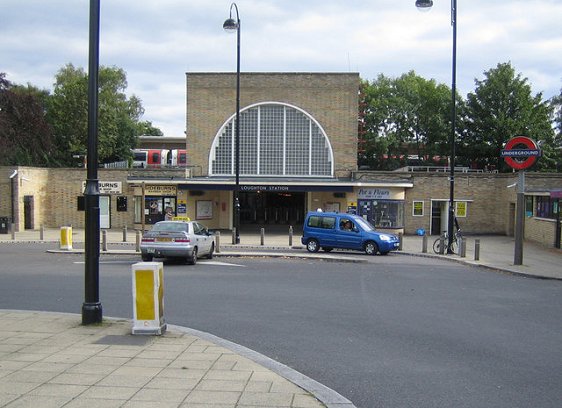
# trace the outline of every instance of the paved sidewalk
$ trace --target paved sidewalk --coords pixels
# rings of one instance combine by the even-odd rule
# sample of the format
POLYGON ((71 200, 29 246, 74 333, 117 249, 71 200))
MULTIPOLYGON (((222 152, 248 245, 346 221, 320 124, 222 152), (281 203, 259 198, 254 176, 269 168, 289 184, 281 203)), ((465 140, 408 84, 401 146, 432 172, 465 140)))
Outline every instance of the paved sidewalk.
POLYGON ((318 383, 266 357, 208 334, 172 325, 163 336, 147 336, 131 335, 132 322, 122 319, 105 318, 101 325, 82 326, 80 315, 40 312, 0 310, 0 406, 8 408, 22 407, 57 408, 91 407, 158 408, 232 408, 281 407, 304 408, 330 407, 355 408, 349 401, 318 383), (312 393, 294 384, 300 384, 325 400, 324 405, 312 393))

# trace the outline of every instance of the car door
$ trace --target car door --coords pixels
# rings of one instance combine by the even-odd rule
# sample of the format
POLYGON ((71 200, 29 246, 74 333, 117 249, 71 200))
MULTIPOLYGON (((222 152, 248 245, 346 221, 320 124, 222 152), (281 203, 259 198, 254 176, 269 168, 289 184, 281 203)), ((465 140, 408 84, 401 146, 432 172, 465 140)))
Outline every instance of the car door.
POLYGON ((198 254, 205 254, 209 253, 210 249, 210 244, 211 246, 210 239, 211 237, 206 233, 206 229, 201 223, 193 222, 194 232, 194 236, 196 237, 196 241, 198 248, 198 254))
POLYGON ((341 217, 336 230, 336 234, 337 246, 341 248, 354 249, 362 249, 362 236, 360 227, 349 217, 341 217))

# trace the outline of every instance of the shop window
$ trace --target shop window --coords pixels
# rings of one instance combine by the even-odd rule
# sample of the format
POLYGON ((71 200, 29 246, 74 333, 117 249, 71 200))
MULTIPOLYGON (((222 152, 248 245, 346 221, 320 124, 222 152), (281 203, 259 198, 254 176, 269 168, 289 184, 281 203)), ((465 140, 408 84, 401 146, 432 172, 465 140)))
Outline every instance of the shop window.
POLYGON ((556 200, 548 196, 536 196, 535 199, 536 206, 535 207, 535 216, 538 217, 543 218, 556 219, 557 209, 558 211, 556 200))
POLYGON ((377 228, 403 228, 404 224, 404 201, 400 200, 360 200, 358 209, 360 215, 367 218, 367 220, 377 228))
POLYGON ((413 201, 413 208, 412 215, 415 217, 420 217, 424 215, 424 202, 422 201, 413 201))
POLYGON ((533 196, 526 196, 525 199, 525 215, 528 217, 532 217, 533 215, 533 196))
POLYGON ((142 200, 142 196, 135 196, 134 199, 134 222, 138 224, 142 223, 143 209, 142 200))

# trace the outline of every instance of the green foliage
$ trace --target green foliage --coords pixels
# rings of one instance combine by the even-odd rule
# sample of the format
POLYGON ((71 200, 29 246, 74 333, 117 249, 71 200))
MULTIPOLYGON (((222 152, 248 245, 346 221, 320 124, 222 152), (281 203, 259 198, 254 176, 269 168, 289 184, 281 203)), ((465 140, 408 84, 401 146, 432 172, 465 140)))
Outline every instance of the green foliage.
POLYGON ((142 121, 137 124, 137 134, 140 136, 163 136, 163 132, 160 129, 153 126, 152 122, 148 121, 142 121))
POLYGON ((555 133, 556 132, 553 145, 553 149, 555 153, 556 161, 556 171, 562 171, 562 90, 561 88, 560 95, 553 97, 550 102, 553 110, 555 129, 555 133))
POLYGON ((48 96, 48 92, 29 85, 25 86, 14 85, 7 80, 4 73, 0 73, 0 152, 0 165, 47 166, 52 164, 52 156, 54 149, 52 137, 52 131, 45 118, 45 104, 48 96))
MULTIPOLYGON (((106 162, 129 159, 131 155, 130 150, 136 146, 140 128, 139 120, 144 112, 141 100, 134 95, 128 98, 125 93, 127 86, 126 74, 121 68, 101 66, 99 70, 98 123, 98 154, 100 162, 106 162)), ((59 154, 56 160, 62 165, 70 165, 74 164, 73 155, 84 155, 87 149, 88 131, 88 77, 82 68, 76 68, 72 64, 68 64, 60 69, 55 78, 54 91, 49 104, 48 117, 53 126, 59 154)))
POLYGON ((489 167, 504 171, 511 171, 500 156, 501 149, 508 140, 516 136, 527 136, 540 143, 543 150, 543 156, 537 163, 535 170, 549 170, 555 168, 556 164, 555 153, 553 148, 554 134, 550 120, 552 111, 550 105, 543 101, 540 93, 534 96, 526 78, 522 78, 520 74, 516 74, 510 63, 504 63, 484 73, 485 79, 476 81, 476 88, 474 93, 468 93, 466 117, 464 121, 465 131, 462 135, 461 144, 462 155, 469 161, 479 167, 489 167))
POLYGON ((446 85, 439 85, 433 80, 426 80, 412 71, 397 78, 389 78, 381 74, 374 82, 363 81, 361 85, 361 112, 363 135, 362 151, 359 158, 359 165, 381 170, 392 170, 407 164, 407 155, 416 156, 418 164, 435 164, 435 157, 443 158, 447 155, 451 113, 450 108, 451 91, 446 85))

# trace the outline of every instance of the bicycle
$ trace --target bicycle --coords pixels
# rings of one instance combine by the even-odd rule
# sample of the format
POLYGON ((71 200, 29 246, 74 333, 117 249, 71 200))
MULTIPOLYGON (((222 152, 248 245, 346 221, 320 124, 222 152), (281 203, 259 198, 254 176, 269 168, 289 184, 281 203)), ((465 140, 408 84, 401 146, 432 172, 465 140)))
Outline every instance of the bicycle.
POLYGON ((443 241, 445 246, 443 249, 443 254, 450 253, 458 253, 458 249, 459 243, 462 239, 462 233, 457 220, 456 217, 454 220, 456 229, 455 233, 449 246, 449 241, 447 231, 444 231, 442 235, 434 241, 433 245, 433 249, 436 254, 440 254, 441 241, 443 241))

